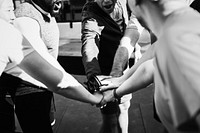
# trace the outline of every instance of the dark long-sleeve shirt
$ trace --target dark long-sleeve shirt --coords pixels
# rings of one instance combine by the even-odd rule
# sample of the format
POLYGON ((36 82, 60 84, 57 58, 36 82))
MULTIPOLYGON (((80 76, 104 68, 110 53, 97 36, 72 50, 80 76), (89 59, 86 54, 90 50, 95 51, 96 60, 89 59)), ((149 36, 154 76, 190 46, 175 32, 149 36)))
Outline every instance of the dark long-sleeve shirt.
POLYGON ((124 30, 127 27, 123 19, 122 23, 122 32, 118 24, 106 13, 98 6, 96 2, 90 2, 85 5, 83 9, 82 24, 82 45, 83 43, 82 50, 83 62, 85 69, 86 75, 97 74, 109 75, 109 74, 111 70, 115 54, 118 47, 120 43, 120 39, 122 38, 124 30))
POLYGON ((83 8, 82 17, 82 52, 83 66, 84 64, 86 74, 88 77, 93 74, 102 75, 109 75, 111 71, 115 54, 117 50, 120 43, 120 41, 124 34, 124 32, 126 28, 126 24, 128 20, 128 18, 126 10, 119 1, 117 1, 112 18, 111 17, 110 15, 106 13, 98 6, 96 2, 90 2, 86 4, 83 8))

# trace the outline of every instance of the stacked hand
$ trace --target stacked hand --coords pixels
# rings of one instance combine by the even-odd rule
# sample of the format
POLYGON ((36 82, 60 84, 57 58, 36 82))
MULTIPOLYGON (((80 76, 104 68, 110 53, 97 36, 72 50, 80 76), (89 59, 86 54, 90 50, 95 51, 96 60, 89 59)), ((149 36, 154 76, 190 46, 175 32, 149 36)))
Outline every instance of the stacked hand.
POLYGON ((117 100, 118 100, 120 99, 116 99, 115 95, 113 94, 115 93, 114 90, 115 89, 121 84, 119 80, 119 78, 113 78, 110 76, 96 76, 101 84, 99 87, 97 92, 95 93, 99 93, 103 94, 103 96, 99 104, 95 105, 98 107, 102 108, 106 106, 107 102, 111 102, 117 100))

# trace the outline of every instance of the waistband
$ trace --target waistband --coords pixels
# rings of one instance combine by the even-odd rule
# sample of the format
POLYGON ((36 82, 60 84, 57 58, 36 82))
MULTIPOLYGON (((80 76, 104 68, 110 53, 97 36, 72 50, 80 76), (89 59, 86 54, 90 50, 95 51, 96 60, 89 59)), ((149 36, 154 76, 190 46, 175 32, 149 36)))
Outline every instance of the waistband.
POLYGON ((27 94, 41 92, 48 91, 47 88, 42 87, 38 86, 26 81, 22 80, 20 84, 16 89, 16 96, 24 95, 27 94))

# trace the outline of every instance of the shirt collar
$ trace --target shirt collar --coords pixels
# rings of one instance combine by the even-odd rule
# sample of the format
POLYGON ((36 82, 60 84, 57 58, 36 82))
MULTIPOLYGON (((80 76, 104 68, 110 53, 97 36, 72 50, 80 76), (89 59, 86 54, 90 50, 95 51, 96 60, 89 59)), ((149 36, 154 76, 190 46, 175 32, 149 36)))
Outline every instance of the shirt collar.
POLYGON ((49 13, 45 11, 39 6, 31 0, 31 1, 36 8, 43 14, 50 18, 51 18, 51 17, 50 13, 49 13))

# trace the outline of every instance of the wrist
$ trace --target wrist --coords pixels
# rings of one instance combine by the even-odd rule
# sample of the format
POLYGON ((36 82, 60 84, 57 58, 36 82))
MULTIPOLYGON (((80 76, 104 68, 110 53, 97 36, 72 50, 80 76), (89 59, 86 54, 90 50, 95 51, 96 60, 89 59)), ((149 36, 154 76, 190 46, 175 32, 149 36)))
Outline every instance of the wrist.
POLYGON ((96 106, 102 108, 106 106, 106 104, 102 102, 104 102, 104 95, 102 95, 102 97, 100 101, 96 104, 96 106))
POLYGON ((102 95, 102 97, 100 101, 99 100, 98 104, 101 105, 102 101, 103 103, 104 95, 102 95))
POLYGON ((101 82, 96 75, 91 75, 88 80, 87 83, 87 90, 91 93, 93 94, 94 92, 99 91, 99 87, 102 86, 101 82))
POLYGON ((112 77, 119 77, 123 75, 123 70, 115 69, 113 70, 112 71, 110 74, 112 77))

